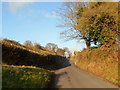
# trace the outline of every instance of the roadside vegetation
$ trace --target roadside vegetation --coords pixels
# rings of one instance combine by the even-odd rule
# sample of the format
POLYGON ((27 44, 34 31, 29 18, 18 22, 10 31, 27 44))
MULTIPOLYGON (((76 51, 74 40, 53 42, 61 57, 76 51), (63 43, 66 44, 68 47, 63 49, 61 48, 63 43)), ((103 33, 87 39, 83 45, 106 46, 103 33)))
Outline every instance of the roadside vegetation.
MULTIPOLYGON (((119 39, 120 33, 119 29, 120 27, 120 19, 118 19, 119 13, 120 13, 120 9, 117 8, 120 3, 116 2, 88 2, 90 3, 82 2, 64 2, 63 6, 62 7, 59 11, 60 16, 61 16, 63 21, 61 26, 59 27, 65 28, 66 31, 61 32, 61 35, 67 40, 77 39, 78 41, 80 40, 84 40, 86 45, 85 49, 81 51, 76 51, 74 56, 72 57, 71 58, 76 66, 86 71, 90 72, 103 78, 117 85, 120 85, 120 81, 118 75, 118 68, 120 64, 119 62, 118 62, 120 50, 119 52, 120 37, 119 39), (94 45, 95 47, 92 46, 94 45)), ((37 87, 43 88, 47 87, 47 86, 50 81, 49 81, 52 74, 50 71, 51 70, 59 69, 65 60, 64 54, 66 50, 67 51, 69 55, 67 56, 70 57, 71 56, 69 52, 66 48, 62 49, 57 46, 56 44, 50 43, 47 44, 46 47, 42 47, 40 44, 36 43, 33 44, 31 41, 26 41, 23 45, 15 41, 6 39, 2 39, 4 40, 0 40, 0 44, 2 44, 2 48, 3 76, 3 88, 12 87, 14 88, 19 86, 16 84, 17 80, 20 85, 21 83, 20 87, 29 88, 32 87, 37 87), (26 66, 31 66, 30 68, 26 67, 26 66), (39 76, 39 80, 35 79, 38 78, 39 76), (16 66, 11 66, 11 65, 15 65, 16 66), (23 64, 25 67, 22 67, 23 64), (38 84, 33 84, 36 83, 38 84)))
POLYGON ((66 59, 65 57, 62 57, 62 55, 57 55, 54 51, 47 48, 43 47, 40 45, 36 43, 33 45, 30 40, 24 43, 26 44, 23 45, 15 41, 6 39, 2 39, 4 40, 0 40, 0 44, 2 45, 2 78, 2 83, 3 89, 6 88, 48 88, 49 83, 50 84, 53 73, 51 72, 54 70, 61 68, 61 66, 66 59))
POLYGON ((118 6, 120 3, 116 2, 88 2, 90 3, 82 2, 65 2, 62 7, 60 12, 59 13, 61 16, 63 21, 61 26, 59 27, 65 28, 65 31, 61 32, 61 35, 67 40, 77 39, 78 41, 80 40, 84 40, 86 45, 86 47, 84 50, 75 52, 73 57, 71 57, 71 60, 73 60, 75 65, 80 68, 87 71, 95 74, 115 84, 120 85, 120 82, 118 76, 118 66, 120 65, 118 61, 119 57, 118 58, 119 50, 119 37, 120 33, 119 28, 120 21, 118 18, 120 10, 119 8, 118 10, 118 6))
POLYGON ((13 66, 7 65, 3 65, 2 72, 2 87, 5 88, 47 88, 49 83, 50 83, 51 79, 52 72, 49 72, 49 71, 42 68, 35 67, 31 66, 15 66, 11 65, 13 66))
POLYGON ((50 50, 46 48, 45 50, 45 48, 41 49, 38 49, 33 46, 34 47, 30 47, 22 45, 17 42, 12 40, 8 40, 4 39, 5 40, 1 40, 2 48, 2 63, 4 63, 10 65, 22 65, 31 66, 35 66, 48 69, 54 69, 59 68, 64 61, 65 58, 58 55, 53 51, 50 50))
POLYGON ((86 49, 81 51, 82 52, 78 52, 75 56, 74 55, 71 59, 77 67, 81 69, 92 73, 105 79, 109 81, 114 84, 118 85, 119 84, 120 86, 120 82, 117 81, 119 81, 118 74, 119 76, 118 72, 119 68, 118 70, 118 50, 116 50, 116 46, 114 46, 110 48, 104 47, 95 48, 91 50, 86 49))

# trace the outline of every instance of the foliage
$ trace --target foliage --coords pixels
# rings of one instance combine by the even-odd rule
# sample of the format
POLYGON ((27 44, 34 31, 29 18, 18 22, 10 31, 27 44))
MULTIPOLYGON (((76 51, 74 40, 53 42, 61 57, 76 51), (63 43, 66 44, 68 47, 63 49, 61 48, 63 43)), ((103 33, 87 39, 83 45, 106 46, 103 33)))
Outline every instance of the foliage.
POLYGON ((90 48, 91 43, 94 42, 94 44, 102 45, 106 43, 112 43, 110 44, 116 43, 116 39, 118 38, 118 4, 117 2, 91 2, 87 3, 81 2, 65 2, 65 3, 60 14, 64 21, 62 26, 60 27, 67 27, 69 28, 65 31, 61 33, 64 36, 70 40, 72 39, 70 38, 81 40, 79 39, 84 39, 86 43, 87 48, 90 48))
POLYGON ((3 73, 2 78, 2 86, 3 90, 5 88, 47 88, 49 83, 50 83, 52 73, 44 69, 35 67, 21 66, 17 67, 19 66, 3 66, 2 71, 2 75, 3 73))
POLYGON ((74 51, 74 55, 76 56, 80 51, 74 51))
MULTIPOLYGON (((80 24, 76 25, 77 28, 84 28, 84 27, 88 30, 87 34, 88 32, 88 36, 91 40, 91 42, 93 41, 96 45, 97 43, 102 45, 107 42, 107 43, 111 42, 115 43, 116 39, 118 35, 117 35, 118 33, 117 28, 118 22, 117 24, 118 20, 117 21, 118 17, 118 3, 112 2, 113 3, 108 2, 104 3, 106 2, 102 3, 104 2, 98 2, 94 3, 90 3, 90 8, 89 8, 82 13, 83 15, 78 22, 80 24)), ((80 30, 84 31, 82 29, 80 30)))

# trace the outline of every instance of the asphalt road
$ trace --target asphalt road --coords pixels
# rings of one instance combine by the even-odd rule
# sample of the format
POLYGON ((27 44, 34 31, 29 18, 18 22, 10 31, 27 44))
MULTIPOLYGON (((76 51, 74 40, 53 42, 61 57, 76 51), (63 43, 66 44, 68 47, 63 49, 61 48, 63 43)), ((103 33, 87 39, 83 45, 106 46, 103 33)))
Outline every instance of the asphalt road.
POLYGON ((63 68, 58 70, 55 72, 55 76, 53 88, 116 88, 118 87, 114 85, 105 80, 102 80, 104 79, 98 77, 94 75, 79 69, 80 68, 75 67, 72 63, 71 66, 65 67, 64 66, 68 66, 66 65, 70 63, 69 62, 65 62, 63 66, 63 68))

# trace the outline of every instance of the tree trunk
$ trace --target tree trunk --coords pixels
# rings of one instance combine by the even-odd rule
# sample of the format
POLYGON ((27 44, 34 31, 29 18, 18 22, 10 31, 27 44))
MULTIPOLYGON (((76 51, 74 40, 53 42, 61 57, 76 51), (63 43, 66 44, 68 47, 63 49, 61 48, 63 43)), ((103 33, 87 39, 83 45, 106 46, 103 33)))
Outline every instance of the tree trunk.
POLYGON ((91 45, 90 40, 89 38, 89 40, 87 39, 85 40, 87 48, 88 49, 90 49, 90 43, 91 45))

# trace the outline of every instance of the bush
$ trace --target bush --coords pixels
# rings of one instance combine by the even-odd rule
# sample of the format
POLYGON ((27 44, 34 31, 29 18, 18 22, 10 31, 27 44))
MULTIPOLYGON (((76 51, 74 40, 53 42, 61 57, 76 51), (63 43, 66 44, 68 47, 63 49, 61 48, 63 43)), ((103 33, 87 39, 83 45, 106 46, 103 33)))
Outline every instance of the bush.
POLYGON ((40 44, 35 43, 33 47, 36 49, 42 49, 42 45, 41 47, 40 44))

